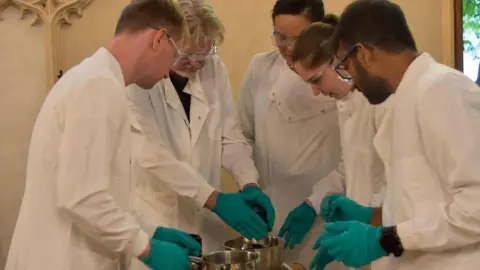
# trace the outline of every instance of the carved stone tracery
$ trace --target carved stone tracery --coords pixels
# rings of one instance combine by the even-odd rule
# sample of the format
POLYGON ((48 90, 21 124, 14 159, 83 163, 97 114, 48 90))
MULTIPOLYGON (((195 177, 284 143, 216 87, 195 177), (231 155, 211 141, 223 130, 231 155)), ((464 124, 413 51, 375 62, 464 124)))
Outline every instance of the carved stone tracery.
POLYGON ((32 27, 43 23, 45 33, 47 68, 47 89, 50 89, 56 81, 59 71, 63 70, 62 59, 62 54, 60 30, 62 25, 71 25, 72 23, 70 16, 74 14, 81 18, 84 9, 89 5, 92 0, 36 0, 32 1, 24 0, 0 0, 0 22, 1 20, 1 12, 10 5, 17 7, 20 11, 20 18, 24 19, 27 14, 32 14, 33 18, 31 23, 32 27))

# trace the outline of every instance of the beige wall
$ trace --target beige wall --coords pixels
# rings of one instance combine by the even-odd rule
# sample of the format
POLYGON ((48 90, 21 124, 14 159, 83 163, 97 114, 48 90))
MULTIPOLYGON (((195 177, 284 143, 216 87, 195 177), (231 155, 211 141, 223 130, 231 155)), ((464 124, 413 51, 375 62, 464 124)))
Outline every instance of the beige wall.
MULTIPOLYGON (((10 8, 2 14, 4 20, 0 22, 0 107, 0 214, 0 268, 4 261, 23 191, 27 150, 32 126, 41 102, 45 95, 45 67, 44 28, 41 24, 30 28, 28 20, 20 21, 18 9, 10 8)), ((275 0, 211 0, 227 28, 226 42, 220 49, 220 55, 228 67, 231 79, 234 96, 236 97, 246 68, 252 56, 256 53, 272 49, 270 38, 271 29, 270 10, 275 0)), ((82 18, 73 19, 73 25, 62 29, 60 33, 59 51, 62 56, 60 66, 67 69, 93 53, 100 46, 106 46, 112 35, 116 19, 123 5, 130 0, 94 0, 85 10, 82 18)), ((452 12, 450 0, 396 0, 404 9, 420 49, 429 52, 439 61, 449 64, 453 64, 452 12)), ((327 11, 339 13, 350 0, 325 0, 327 11)), ((227 189, 234 189, 228 179, 227 189)))

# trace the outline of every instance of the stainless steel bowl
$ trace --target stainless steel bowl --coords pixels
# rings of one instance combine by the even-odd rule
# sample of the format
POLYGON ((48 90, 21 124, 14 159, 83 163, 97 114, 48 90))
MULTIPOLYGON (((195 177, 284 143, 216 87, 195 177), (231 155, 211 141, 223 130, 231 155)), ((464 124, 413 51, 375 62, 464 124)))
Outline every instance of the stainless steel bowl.
POLYGON ((243 250, 252 251, 259 255, 255 269, 281 269, 284 257, 284 245, 285 241, 281 238, 277 237, 269 236, 267 238, 253 242, 241 237, 231 240, 225 242, 224 247, 228 250, 243 250))
POLYGON ((255 266, 257 262, 258 258, 258 254, 253 252, 245 251, 226 250, 224 251, 219 251, 207 254, 203 258, 205 270, 256 270, 255 266))

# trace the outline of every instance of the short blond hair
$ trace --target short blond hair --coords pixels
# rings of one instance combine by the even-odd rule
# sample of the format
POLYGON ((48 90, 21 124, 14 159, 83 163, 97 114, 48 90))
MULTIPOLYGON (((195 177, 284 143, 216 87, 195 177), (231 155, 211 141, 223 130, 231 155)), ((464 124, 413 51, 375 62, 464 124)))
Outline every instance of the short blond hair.
POLYGON ((219 46, 224 40, 225 28, 222 22, 215 12, 212 6, 203 0, 177 0, 182 10, 189 30, 191 45, 198 45, 201 39, 205 39, 213 41, 219 46))
POLYGON ((123 10, 116 25, 115 36, 125 32, 132 33, 142 31, 148 28, 155 28, 164 27, 168 29, 171 35, 178 37, 181 41, 189 39, 189 35, 188 26, 184 17, 182 9, 176 0, 132 0, 123 10))

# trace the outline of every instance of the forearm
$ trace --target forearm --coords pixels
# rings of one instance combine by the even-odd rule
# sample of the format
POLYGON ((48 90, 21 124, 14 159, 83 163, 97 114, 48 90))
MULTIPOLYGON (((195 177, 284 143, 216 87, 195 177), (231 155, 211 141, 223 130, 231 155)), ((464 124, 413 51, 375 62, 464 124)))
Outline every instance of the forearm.
POLYGON ((253 184, 257 184, 259 176, 252 157, 252 151, 249 145, 244 141, 240 141, 224 140, 223 144, 222 157, 222 167, 229 172, 237 183, 240 188, 242 188, 246 185, 253 184))
POLYGON ((154 179, 161 181, 179 195, 191 199, 196 203, 198 207, 203 207, 209 197, 215 189, 188 163, 178 160, 162 145, 152 143, 147 140, 138 157, 134 159, 135 167, 138 165, 139 169, 143 170, 154 179))
POLYGON ((370 221, 370 225, 377 227, 382 226, 383 222, 382 221, 382 208, 380 207, 376 208, 373 208, 373 213, 372 217, 370 221))
POLYGON ((128 214, 118 207, 111 196, 107 192, 103 191, 90 194, 86 196, 73 196, 68 199, 65 197, 59 199, 58 204, 62 210, 67 213, 78 228, 84 233, 102 244, 114 252, 119 253, 128 253, 134 256, 139 256, 144 253, 149 243, 149 237, 147 233, 141 229, 133 217, 128 214))
POLYGON ((206 208, 212 210, 215 208, 217 199, 219 194, 219 192, 217 191, 215 191, 211 193, 206 202, 204 206, 206 208))
POLYGON ((331 194, 345 194, 344 180, 344 176, 342 172, 343 168, 343 161, 342 164, 339 164, 339 167, 331 172, 325 177, 318 181, 314 186, 311 194, 307 199, 307 200, 315 210, 317 214, 320 214, 320 207, 324 197, 331 194))

